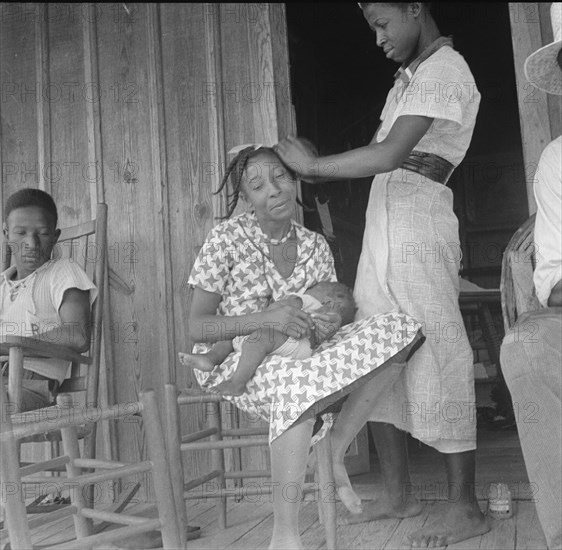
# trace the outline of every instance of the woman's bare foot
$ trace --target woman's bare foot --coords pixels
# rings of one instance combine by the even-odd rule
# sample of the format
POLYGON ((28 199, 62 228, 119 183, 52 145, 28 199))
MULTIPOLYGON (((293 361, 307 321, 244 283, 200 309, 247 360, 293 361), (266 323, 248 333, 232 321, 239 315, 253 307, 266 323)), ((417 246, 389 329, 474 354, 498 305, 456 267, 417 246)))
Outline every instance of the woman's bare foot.
POLYGON ((351 485, 345 466, 342 462, 338 462, 334 461, 333 464, 334 479, 336 486, 338 495, 342 502, 350 513, 354 515, 359 514, 363 511, 361 498, 356 494, 351 485))
POLYGON ((337 493, 340 499, 347 509, 351 514, 359 514, 363 512, 362 501, 352 488, 344 486, 345 487, 337 487, 337 493))
POLYGON ((214 391, 222 395, 229 396, 237 396, 241 395, 245 392, 246 388, 246 383, 242 382, 237 382, 231 379, 222 382, 213 388, 214 391))
POLYGON ((479 536, 489 531, 490 527, 487 519, 481 511, 477 503, 472 504, 456 503, 447 503, 448 507, 446 513, 433 521, 428 525, 408 536, 414 548, 432 548, 448 545, 477 536, 479 536))
POLYGON ((381 498, 375 501, 362 501, 362 511, 357 514, 348 512, 340 518, 340 523, 349 525, 359 523, 368 522, 380 519, 413 517, 422 512, 422 505, 414 495, 408 495, 399 501, 394 503, 386 497, 381 498))
POLYGON ((180 361, 184 366, 203 371, 208 372, 212 371, 215 366, 206 354, 195 354, 179 353, 180 361))

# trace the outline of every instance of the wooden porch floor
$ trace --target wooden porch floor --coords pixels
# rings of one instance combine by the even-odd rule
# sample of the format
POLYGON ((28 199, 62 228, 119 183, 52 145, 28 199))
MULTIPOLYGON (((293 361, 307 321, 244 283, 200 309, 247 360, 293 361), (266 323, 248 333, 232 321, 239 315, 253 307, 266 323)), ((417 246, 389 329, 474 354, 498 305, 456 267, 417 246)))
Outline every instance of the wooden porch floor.
MULTIPOLYGON (((516 432, 479 432, 479 446, 477 454, 477 495, 481 509, 486 510, 485 490, 490 482, 504 482, 509 484, 514 500, 514 516, 507 520, 491 520, 492 529, 488 534, 447 547, 461 550, 546 550, 546 543, 536 514, 532 489, 529 485, 516 432)), ((394 550, 410 548, 406 535, 426 524, 429 518, 445 509, 446 478, 437 455, 432 449, 421 447, 412 441, 410 447, 412 478, 418 496, 424 504, 423 512, 418 517, 401 520, 384 520, 352 526, 338 526, 338 548, 342 550, 377 549, 394 550)), ((188 515, 190 523, 201 527, 203 536, 198 540, 188 542, 188 550, 249 550, 267 548, 273 525, 272 509, 268 496, 254 496, 237 503, 229 501, 227 530, 219 530, 213 502, 199 502, 188 506, 188 515)), ((308 549, 324 549, 325 545, 323 526, 319 523, 316 501, 303 502, 300 517, 300 529, 304 546, 308 549)), ((71 539, 73 535, 72 520, 68 518, 55 523, 48 523, 33 530, 33 544, 44 546, 71 539)), ((372 473, 354 477, 354 484, 362 498, 372 498, 381 488, 376 464, 373 464, 372 473)), ((0 536, 0 548, 4 548, 7 541, 7 533, 3 530, 0 536)), ((115 545, 106 545, 98 550, 116 549, 115 545)), ((344 508, 338 503, 338 512, 344 508)))

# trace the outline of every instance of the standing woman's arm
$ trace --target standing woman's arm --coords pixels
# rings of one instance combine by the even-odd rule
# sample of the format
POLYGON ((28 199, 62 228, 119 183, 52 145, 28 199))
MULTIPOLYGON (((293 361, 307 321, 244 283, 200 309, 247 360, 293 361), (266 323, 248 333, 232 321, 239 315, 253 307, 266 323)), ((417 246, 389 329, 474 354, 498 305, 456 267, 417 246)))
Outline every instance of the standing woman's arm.
POLYGON ((313 157, 305 147, 300 144, 298 138, 288 137, 282 140, 275 148, 280 157, 306 181, 314 183, 339 180, 349 178, 359 178, 392 171, 400 166, 431 126, 433 118, 414 115, 399 116, 385 139, 379 143, 372 141, 369 145, 338 154, 321 157, 313 157))

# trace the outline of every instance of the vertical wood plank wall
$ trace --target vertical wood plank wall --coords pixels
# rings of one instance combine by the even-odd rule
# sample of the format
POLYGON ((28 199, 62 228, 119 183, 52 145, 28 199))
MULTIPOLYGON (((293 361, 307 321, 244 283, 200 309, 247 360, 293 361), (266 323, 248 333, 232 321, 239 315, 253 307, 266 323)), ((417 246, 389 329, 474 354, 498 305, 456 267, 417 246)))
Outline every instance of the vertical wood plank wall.
MULTIPOLYGON (((73 4, 3 3, 0 15, 1 140, 0 147, 2 205, 11 193, 22 187, 38 187, 52 193, 58 205, 62 227, 89 219, 98 199, 109 204, 109 275, 110 325, 112 365, 109 369, 110 394, 117 402, 136 399, 141 388, 161 389, 164 383, 176 382, 183 387, 194 385, 193 377, 178 364, 177 352, 190 348, 187 327, 187 280, 195 257, 208 231, 225 211, 225 197, 212 195, 220 181, 230 147, 249 142, 272 144, 295 127, 291 103, 284 4, 73 4)), ((138 429, 119 430, 119 459, 138 460, 145 448, 138 429)), ((203 407, 191 410, 185 419, 191 430, 206 421, 203 407)), ((191 474, 206 470, 206 456, 202 454, 186 464, 191 474)), ((248 453, 243 460, 258 464, 265 460, 261 450, 248 453)))
POLYGON ((550 15, 550 3, 510 3, 509 8, 512 34, 512 39, 520 118, 529 210, 529 214, 533 214, 536 210, 536 204, 533 193, 533 185, 536 168, 544 147, 553 139, 562 134, 562 98, 540 91, 527 81, 524 74, 524 62, 529 55, 541 47, 553 41, 553 36, 550 15))

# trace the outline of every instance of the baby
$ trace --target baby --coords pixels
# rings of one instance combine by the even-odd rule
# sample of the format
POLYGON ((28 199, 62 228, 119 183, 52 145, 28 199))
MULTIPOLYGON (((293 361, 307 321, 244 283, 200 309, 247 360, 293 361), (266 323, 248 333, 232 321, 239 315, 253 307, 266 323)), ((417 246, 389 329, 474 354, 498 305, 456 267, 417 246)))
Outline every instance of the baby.
MULTIPOLYGON (((246 384, 253 376, 258 367, 268 355, 272 354, 295 359, 306 359, 312 355, 312 349, 321 343, 320 341, 311 342, 309 338, 296 339, 288 337, 279 330, 257 331, 247 336, 237 337, 231 341, 221 341, 214 345, 206 354, 180 354, 180 361, 186 366, 204 371, 210 371, 217 365, 221 364, 233 350, 241 352, 237 369, 231 378, 222 382, 214 388, 219 394, 237 396, 244 393, 246 384)), ((330 315, 329 330, 324 340, 331 338, 341 326, 352 322, 357 308, 351 290, 341 283, 325 281, 310 288, 303 294, 286 296, 282 301, 309 313, 314 319, 314 312, 330 315)))

